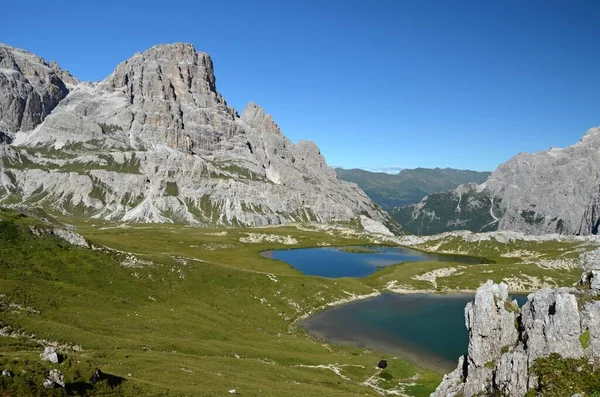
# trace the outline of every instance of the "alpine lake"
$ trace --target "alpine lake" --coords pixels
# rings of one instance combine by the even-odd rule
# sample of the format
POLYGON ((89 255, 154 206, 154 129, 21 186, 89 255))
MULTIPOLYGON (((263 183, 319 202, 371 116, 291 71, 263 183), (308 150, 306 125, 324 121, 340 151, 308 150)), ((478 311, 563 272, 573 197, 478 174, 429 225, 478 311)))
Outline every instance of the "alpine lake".
MULTIPOLYGON (((474 299, 473 293, 457 293, 447 294, 435 293, 395 294, 391 293, 351 302, 322 311, 303 320, 301 326, 311 335, 332 343, 350 344, 381 352, 384 358, 401 357, 434 371, 442 373, 452 370, 456 365, 458 358, 467 353, 468 337, 464 321, 465 305, 474 299)), ((432 254, 401 247, 362 246, 339 248, 328 247, 265 251, 263 256, 286 262, 306 275, 334 278, 347 277, 365 277, 386 266, 416 261, 446 261, 474 265, 481 263, 481 258, 455 255, 432 254)), ((520 307, 526 300, 525 296, 515 295, 520 307)))

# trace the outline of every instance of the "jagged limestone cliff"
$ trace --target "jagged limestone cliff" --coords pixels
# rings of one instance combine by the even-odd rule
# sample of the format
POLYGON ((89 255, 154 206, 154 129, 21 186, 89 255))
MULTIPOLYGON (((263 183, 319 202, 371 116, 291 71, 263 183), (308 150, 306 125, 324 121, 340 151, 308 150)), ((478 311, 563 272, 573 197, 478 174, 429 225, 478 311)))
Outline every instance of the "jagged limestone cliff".
MULTIPOLYGON (((240 117, 217 90, 212 62, 208 54, 196 51, 191 44, 178 43, 170 45, 158 45, 118 65, 114 72, 100 83, 78 83, 33 132, 20 129, 11 145, 0 145, 0 202, 38 205, 67 214, 83 215, 100 219, 151 222, 177 221, 202 224, 265 225, 301 221, 347 221, 364 215, 394 228, 394 222, 355 185, 338 180, 314 143, 302 140, 295 145, 284 136, 273 120, 257 105, 250 102, 240 117)), ((57 78, 65 78, 66 73, 56 73, 57 78)), ((65 87, 74 81, 63 81, 65 87)))
POLYGON ((521 153, 498 167, 482 185, 462 186, 453 191, 432 194, 419 203, 392 211, 393 216, 404 225, 409 232, 429 234, 452 230, 467 229, 472 231, 511 230, 534 234, 546 234, 551 233, 587 235, 597 233, 600 221, 600 127, 590 129, 578 143, 563 149, 552 149, 533 154, 521 153))
POLYGON ((28 52, 8 46, 0 44, 0 143, 9 142, 17 131, 30 131, 42 122, 69 92, 69 88, 78 83, 68 72, 62 70, 56 62, 49 63, 42 59, 28 52))
MULTIPOLYGON (((535 395, 548 386, 539 377, 535 367, 538 359, 551 358, 577 359, 584 358, 586 362, 599 362, 600 356, 600 271, 585 272, 578 288, 543 289, 529 295, 527 301, 520 310, 516 302, 508 300, 508 287, 505 283, 495 284, 490 280, 478 289, 474 300, 465 307, 465 322, 469 335, 468 354, 460 358, 456 369, 445 377, 432 397, 489 395, 508 396, 523 396, 529 391, 535 395)), ((568 396, 583 390, 570 390, 568 396)))

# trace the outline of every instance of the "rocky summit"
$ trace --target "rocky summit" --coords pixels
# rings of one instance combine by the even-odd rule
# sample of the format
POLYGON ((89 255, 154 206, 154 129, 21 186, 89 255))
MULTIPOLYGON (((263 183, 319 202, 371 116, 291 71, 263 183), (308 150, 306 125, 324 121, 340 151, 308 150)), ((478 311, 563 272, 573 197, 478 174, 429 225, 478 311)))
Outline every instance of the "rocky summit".
POLYGON ((254 226, 307 221, 330 222, 357 219, 362 215, 393 228, 395 223, 355 185, 338 180, 314 143, 304 140, 295 144, 285 137, 273 119, 258 105, 250 103, 239 116, 217 90, 212 60, 208 54, 196 51, 191 44, 178 43, 170 45, 158 45, 123 62, 104 81, 96 83, 79 82, 55 63, 48 63, 35 55, 0 44, 0 203, 33 205, 68 215, 80 215, 97 219, 139 222, 176 222, 254 226))
POLYGON ((410 233, 429 234, 452 230, 467 229, 473 231, 508 230, 519 231, 531 234, 549 234, 553 233, 582 235, 597 234, 600 224, 600 127, 590 129, 580 141, 573 145, 562 149, 553 148, 533 154, 521 153, 498 167, 482 185, 463 185, 454 190, 430 195, 418 203, 392 210, 392 214, 410 233))
POLYGON ((8 46, 0 45, 0 143, 12 140, 12 134, 18 131, 29 131, 33 129, 45 119, 61 100, 65 98, 69 92, 69 87, 79 83, 67 72, 62 70, 55 62, 49 63, 30 53, 8 46))

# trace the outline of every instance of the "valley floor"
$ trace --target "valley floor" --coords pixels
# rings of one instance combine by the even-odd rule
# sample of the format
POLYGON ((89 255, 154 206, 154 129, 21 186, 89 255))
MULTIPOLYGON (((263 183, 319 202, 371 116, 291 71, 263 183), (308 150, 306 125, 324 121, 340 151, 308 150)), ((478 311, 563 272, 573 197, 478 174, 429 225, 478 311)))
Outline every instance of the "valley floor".
POLYGON ((0 324, 0 369, 8 369, 15 377, 0 377, 0 389, 15 395, 63 395, 66 390, 41 388, 46 371, 55 367, 64 373, 70 394, 173 395, 213 396, 236 394, 248 396, 399 395, 428 396, 441 380, 441 374, 425 370, 399 358, 386 357, 390 365, 382 372, 374 367, 385 354, 351 346, 331 345, 308 336, 297 325, 302 318, 330 306, 385 292, 475 290, 485 279, 508 280, 514 289, 529 291, 544 285, 568 285, 579 278, 581 258, 598 247, 594 241, 585 239, 509 240, 490 234, 486 239, 452 235, 428 239, 375 237, 348 225, 321 227, 310 225, 255 229, 214 229, 175 225, 115 225, 86 222, 77 225, 77 230, 91 245, 93 249, 71 245, 56 235, 49 223, 11 211, 0 212, 0 324), (486 258, 487 264, 468 266, 446 262, 417 262, 387 267, 368 277, 332 279, 305 276, 284 263, 260 256, 261 250, 323 246, 346 246, 375 243, 404 244, 419 249, 459 253, 486 258), (61 365, 42 362, 38 356, 46 345, 58 345, 65 359, 61 365), (96 367, 120 378, 119 385, 91 384, 88 379, 96 367))

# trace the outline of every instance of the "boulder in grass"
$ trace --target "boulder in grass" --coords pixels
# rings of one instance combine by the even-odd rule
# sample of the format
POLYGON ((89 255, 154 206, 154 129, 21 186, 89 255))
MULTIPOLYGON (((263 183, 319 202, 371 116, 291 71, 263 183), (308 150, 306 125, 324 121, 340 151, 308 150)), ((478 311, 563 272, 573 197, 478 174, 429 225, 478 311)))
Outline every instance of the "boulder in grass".
POLYGON ((377 366, 378 368, 383 369, 387 368, 388 365, 387 360, 381 359, 383 360, 380 360, 377 366))
POLYGON ((54 347, 50 346, 49 346, 44 349, 44 352, 40 354, 40 358, 41 357, 43 361, 49 361, 54 364, 58 364, 60 362, 60 358, 54 347))
POLYGON ((53 369, 51 370, 50 370, 48 375, 44 381, 42 385, 46 388, 53 388, 60 387, 64 388, 65 386, 64 376, 60 371, 53 369))

